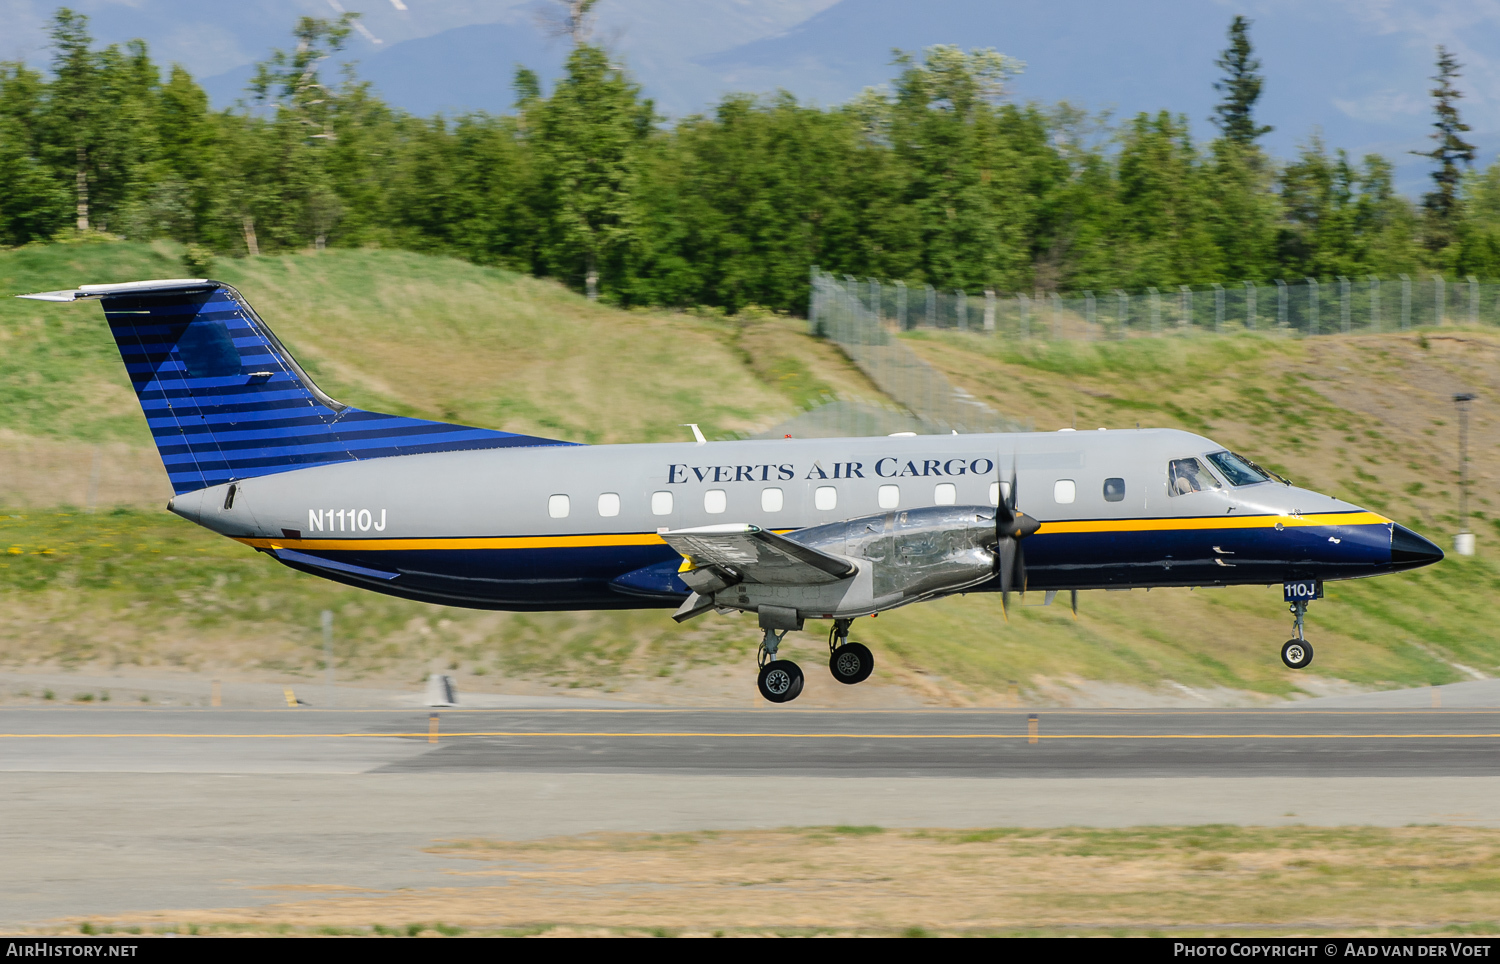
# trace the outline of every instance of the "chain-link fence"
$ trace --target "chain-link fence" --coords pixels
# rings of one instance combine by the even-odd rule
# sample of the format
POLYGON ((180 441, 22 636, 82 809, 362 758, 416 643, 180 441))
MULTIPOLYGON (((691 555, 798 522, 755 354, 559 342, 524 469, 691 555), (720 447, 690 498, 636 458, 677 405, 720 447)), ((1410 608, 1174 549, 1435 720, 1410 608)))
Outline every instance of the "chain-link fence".
POLYGON ((1472 277, 1458 282, 1441 276, 1312 280, 1290 283, 1193 286, 1130 292, 1121 289, 1064 293, 943 290, 845 277, 841 280, 814 268, 810 318, 812 330, 845 344, 846 334, 861 343, 873 338, 864 328, 899 331, 920 328, 968 330, 1008 337, 1081 340, 1112 339, 1186 331, 1258 331, 1305 335, 1387 332, 1446 325, 1500 325, 1500 284, 1482 283, 1472 277))
MULTIPOLYGON (((833 339, 882 392, 904 410, 893 412, 868 403, 844 401, 830 404, 801 415, 805 436, 829 434, 888 434, 861 430, 867 423, 926 434, 1002 432, 1024 430, 1028 427, 1005 417, 948 380, 897 338, 882 299, 886 296, 878 283, 864 285, 841 283, 826 275, 815 274, 812 312, 814 331, 833 339)), ((958 318, 967 310, 960 304, 958 318)), ((905 309, 904 300, 896 309, 905 309)))

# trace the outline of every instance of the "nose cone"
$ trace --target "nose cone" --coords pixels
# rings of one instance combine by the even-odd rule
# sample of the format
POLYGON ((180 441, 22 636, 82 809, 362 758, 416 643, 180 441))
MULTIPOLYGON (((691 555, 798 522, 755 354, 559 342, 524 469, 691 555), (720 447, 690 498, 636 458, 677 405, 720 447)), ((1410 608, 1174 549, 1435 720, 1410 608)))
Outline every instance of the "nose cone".
POLYGON ((1391 563, 1393 569, 1411 569, 1431 564, 1444 559, 1444 552, 1435 544, 1407 528, 1398 524, 1393 524, 1391 540, 1391 563))

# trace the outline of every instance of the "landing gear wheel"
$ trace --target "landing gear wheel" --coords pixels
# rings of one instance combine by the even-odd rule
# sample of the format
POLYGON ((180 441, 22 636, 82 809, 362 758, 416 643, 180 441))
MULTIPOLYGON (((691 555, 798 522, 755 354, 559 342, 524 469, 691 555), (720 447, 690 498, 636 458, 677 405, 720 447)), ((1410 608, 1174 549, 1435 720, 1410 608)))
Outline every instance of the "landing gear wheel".
POLYGON ((845 643, 831 651, 829 666, 833 677, 839 682, 852 685, 862 682, 870 676, 874 667, 873 656, 870 650, 860 643, 845 643))
POLYGON ((1310 643, 1302 639, 1291 639, 1286 642, 1281 650, 1281 658, 1286 666, 1293 669, 1301 669, 1307 667, 1313 660, 1313 649, 1310 643))
POLYGON ((762 696, 767 700, 774 703, 784 703, 795 699, 803 689, 804 677, 800 667, 789 660, 773 660, 762 666, 759 672, 757 685, 762 696))

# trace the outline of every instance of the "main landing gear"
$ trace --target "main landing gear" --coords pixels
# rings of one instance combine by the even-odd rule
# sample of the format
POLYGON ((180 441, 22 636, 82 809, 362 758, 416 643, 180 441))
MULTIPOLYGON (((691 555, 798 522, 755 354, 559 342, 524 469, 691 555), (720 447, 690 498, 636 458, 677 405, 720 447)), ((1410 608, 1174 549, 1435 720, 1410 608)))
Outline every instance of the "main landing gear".
MULTIPOLYGON (((762 697, 773 703, 790 702, 800 694, 804 685, 804 676, 800 667, 793 661, 777 658, 779 646, 788 630, 779 630, 767 627, 758 652, 759 671, 757 684, 762 697)), ((832 675, 839 682, 852 685, 864 681, 872 674, 874 666, 873 655, 865 645, 847 641, 852 619, 835 619, 829 638, 829 667, 832 675)))
POLYGON ((1313 647, 1306 640, 1304 634, 1304 622, 1308 601, 1304 599, 1291 602, 1288 610, 1294 615, 1296 637, 1287 641, 1281 649, 1281 657, 1286 666, 1293 669, 1302 669, 1308 666, 1313 658, 1313 647))
POLYGON ((836 619, 830 632, 829 641, 830 656, 829 665, 833 677, 839 682, 850 685, 862 682, 870 676, 874 669, 873 653, 861 643, 849 643, 848 636, 852 619, 836 619))
POLYGON ((757 685, 762 696, 772 703, 784 703, 795 699, 803 689, 804 679, 801 669, 792 661, 777 658, 777 650, 787 631, 767 628, 758 653, 759 671, 757 685))

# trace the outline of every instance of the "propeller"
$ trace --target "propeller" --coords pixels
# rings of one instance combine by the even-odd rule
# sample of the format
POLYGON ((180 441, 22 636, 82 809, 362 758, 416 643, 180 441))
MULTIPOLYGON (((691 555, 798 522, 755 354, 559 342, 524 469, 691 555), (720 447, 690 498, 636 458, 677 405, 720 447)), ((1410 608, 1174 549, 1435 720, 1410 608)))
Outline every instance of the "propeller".
MULTIPOLYGON (((1022 540, 1039 530, 1040 522, 1017 509, 1018 489, 1016 470, 1013 463, 1008 493, 1003 490, 996 509, 996 554, 1002 592, 1002 608, 1008 620, 1008 594, 1018 578, 1023 594, 1026 586, 1025 556, 1022 540)), ((999 462, 998 457, 996 462, 997 484, 999 483, 999 462)))

